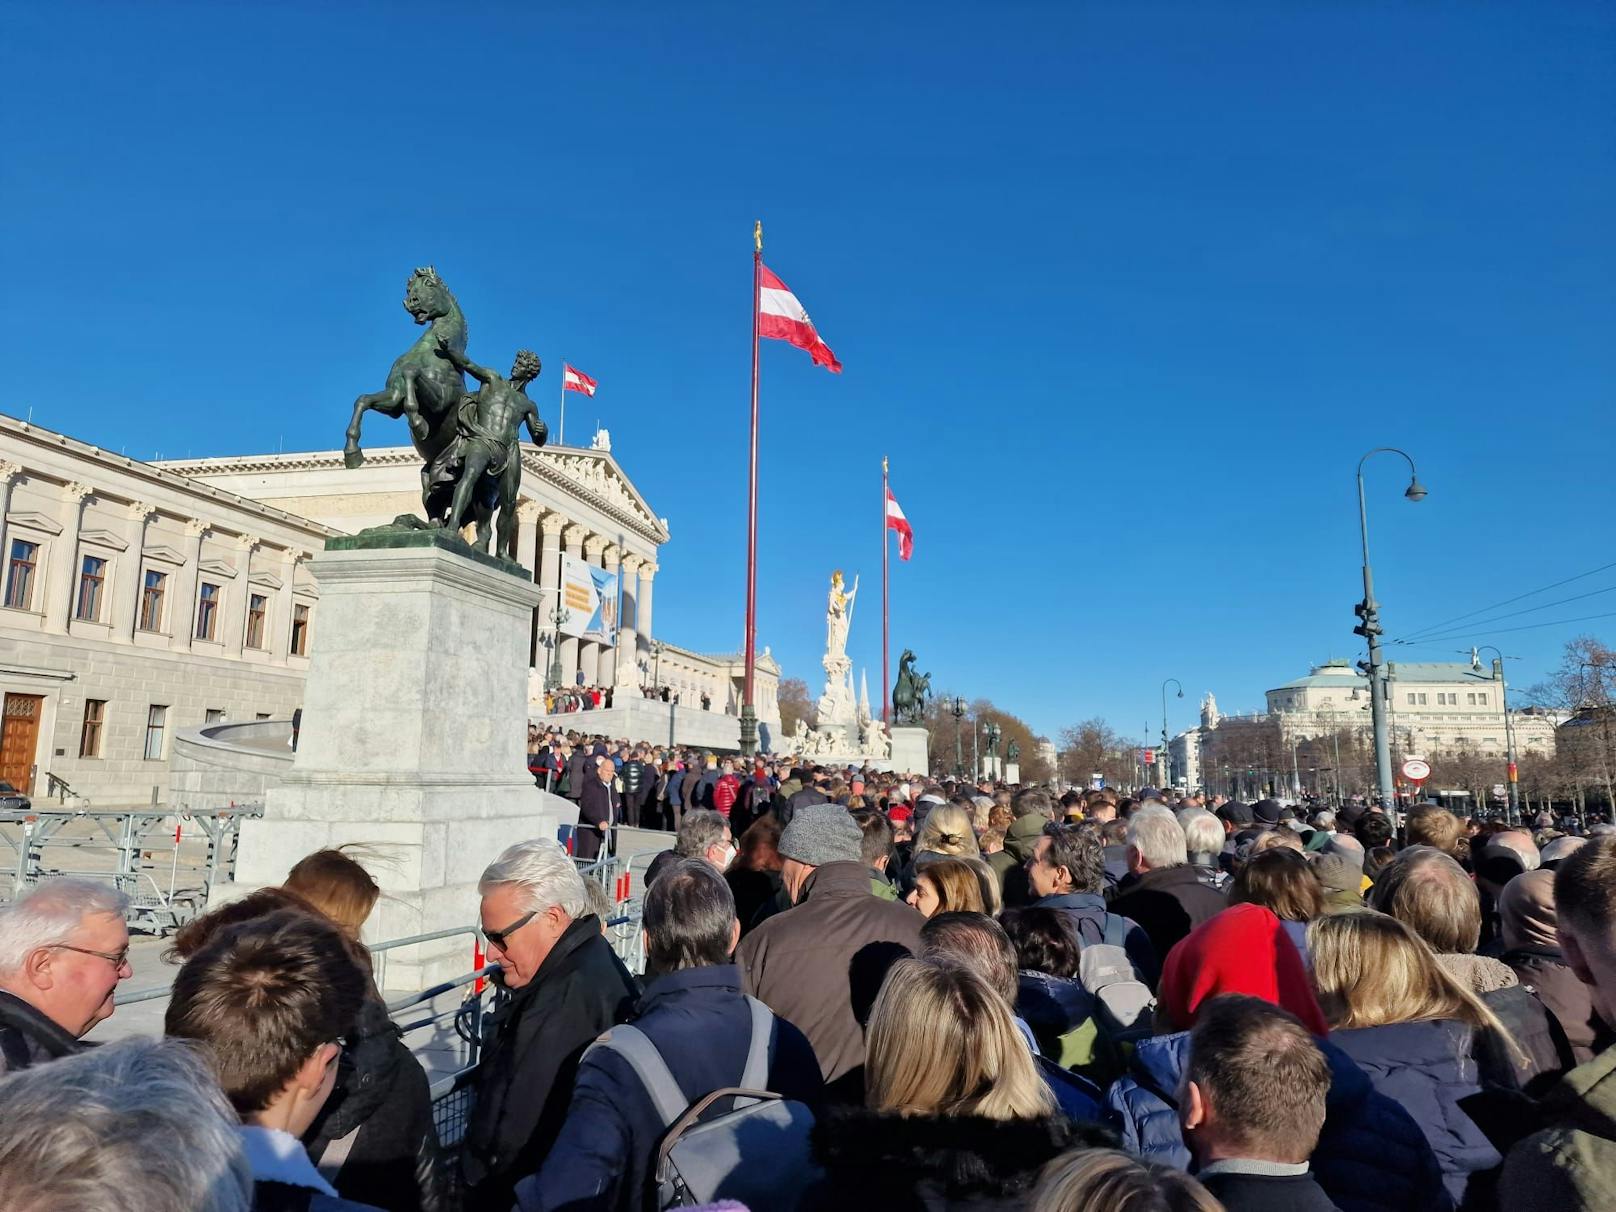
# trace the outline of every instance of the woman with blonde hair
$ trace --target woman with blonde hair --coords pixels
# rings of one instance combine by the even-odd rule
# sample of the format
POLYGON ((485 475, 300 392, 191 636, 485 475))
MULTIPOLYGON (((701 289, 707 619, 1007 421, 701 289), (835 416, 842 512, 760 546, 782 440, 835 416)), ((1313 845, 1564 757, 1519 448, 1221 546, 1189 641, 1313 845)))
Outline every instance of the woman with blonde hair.
POLYGON ((987 912, 983 898, 982 881, 977 871, 965 861, 957 859, 941 859, 930 863, 917 872, 914 887, 904 900, 928 919, 943 912, 963 911, 981 913, 987 912))
POLYGON ((1099 1148, 1072 1151, 1046 1165, 1030 1206, 1032 1212, 1222 1212, 1222 1206, 1198 1180, 1173 1167, 1139 1160, 1120 1150, 1099 1148))
POLYGON ((1445 969, 1423 939, 1398 919, 1368 910, 1316 918, 1307 928, 1313 975, 1322 1011, 1333 1029, 1329 1039, 1367 1072, 1374 1087, 1403 1106, 1419 1125, 1441 1166, 1444 1182, 1457 1205, 1462 1203, 1473 1177, 1498 1168, 1502 1157, 1464 1109, 1465 1102, 1487 1087, 1514 1087, 1519 1047, 1490 1007, 1445 969))
POLYGON ((351 939, 357 940, 380 895, 380 887, 364 866, 346 852, 348 847, 321 849, 301 859, 291 869, 282 886, 306 900, 339 925, 351 939))
POLYGON ((814 1148, 826 1177, 809 1206, 824 1209, 879 1208, 884 1212, 992 1212, 1023 1208, 1042 1166, 1067 1149, 1110 1142, 1104 1130, 1063 1117, 1038 1070, 1004 996, 977 973, 945 959, 903 959, 892 967, 875 1003, 866 1038, 864 1107, 827 1112, 814 1131, 814 1148))
POLYGON ((979 855, 979 849, 970 814, 964 807, 953 803, 938 804, 926 815, 915 844, 917 864, 927 854, 945 857, 969 857, 979 855))

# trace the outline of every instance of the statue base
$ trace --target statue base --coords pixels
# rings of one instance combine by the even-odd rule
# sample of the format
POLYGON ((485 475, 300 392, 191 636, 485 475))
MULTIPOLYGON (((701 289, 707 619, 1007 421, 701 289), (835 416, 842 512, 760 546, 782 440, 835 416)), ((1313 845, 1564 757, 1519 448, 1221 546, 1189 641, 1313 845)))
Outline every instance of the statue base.
POLYGON ((384 892, 364 934, 376 941, 465 927, 469 933, 389 952, 385 975, 390 990, 419 990, 469 969, 481 871, 506 847, 525 838, 554 838, 566 803, 539 790, 525 768, 527 661, 532 612, 542 596, 525 569, 468 549, 458 537, 436 529, 334 538, 312 564, 321 596, 296 757, 282 783, 268 792, 264 818, 243 822, 238 850, 237 885, 251 887, 281 883, 293 862, 316 849, 352 842, 371 846, 377 859, 365 861, 384 892))
POLYGON ((891 731, 891 768, 897 772, 930 775, 929 750, 929 732, 924 727, 906 726, 894 726, 891 731))

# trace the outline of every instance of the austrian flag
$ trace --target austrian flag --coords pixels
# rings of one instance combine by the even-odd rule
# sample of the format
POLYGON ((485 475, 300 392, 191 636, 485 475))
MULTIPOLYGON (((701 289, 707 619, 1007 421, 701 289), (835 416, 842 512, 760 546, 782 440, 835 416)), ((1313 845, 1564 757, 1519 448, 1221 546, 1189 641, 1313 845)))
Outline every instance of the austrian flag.
POLYGON ((899 553, 901 561, 909 561, 913 553, 913 530, 889 487, 886 491, 886 529, 898 532, 899 538, 899 553))
POLYGON ((760 275, 759 314, 759 332, 762 337, 784 340, 810 353, 813 363, 825 366, 834 373, 841 373, 842 365, 817 333, 806 311, 788 287, 766 266, 759 265, 760 275))
POLYGON ((564 375, 563 386, 564 390, 579 392, 593 398, 597 388, 597 381, 564 363, 564 375))

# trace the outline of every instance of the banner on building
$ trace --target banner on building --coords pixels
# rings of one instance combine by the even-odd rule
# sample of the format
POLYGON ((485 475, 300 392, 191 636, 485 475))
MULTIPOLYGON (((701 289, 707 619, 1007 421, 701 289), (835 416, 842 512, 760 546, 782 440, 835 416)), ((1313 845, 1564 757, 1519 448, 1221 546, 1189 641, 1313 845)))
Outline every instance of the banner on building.
POLYGON ((616 643, 619 574, 590 564, 578 558, 565 554, 562 558, 561 583, 561 604, 564 614, 560 627, 561 634, 612 646, 616 643))

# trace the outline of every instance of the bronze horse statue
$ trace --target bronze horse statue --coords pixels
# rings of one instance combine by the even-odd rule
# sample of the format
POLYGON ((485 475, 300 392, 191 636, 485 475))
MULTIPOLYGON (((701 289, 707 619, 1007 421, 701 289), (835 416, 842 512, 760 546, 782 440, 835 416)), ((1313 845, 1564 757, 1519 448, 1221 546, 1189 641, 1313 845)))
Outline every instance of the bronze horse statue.
POLYGON ((906 648, 901 655, 897 680, 892 695, 893 706, 896 722, 904 724, 916 724, 920 722, 925 708, 925 703, 930 691, 930 674, 917 675, 914 668, 916 657, 912 651, 906 648))
POLYGON ((352 470, 365 461, 359 444, 363 414, 371 409, 393 418, 408 419, 412 443, 422 458, 423 507, 430 523, 441 524, 448 518, 454 483, 458 409, 466 394, 466 381, 453 363, 436 353, 441 342, 463 357, 467 347, 467 326, 459 304, 432 266, 414 269, 408 283, 403 305, 418 325, 428 326, 416 342, 393 362, 383 390, 358 396, 346 434, 344 462, 352 470))

